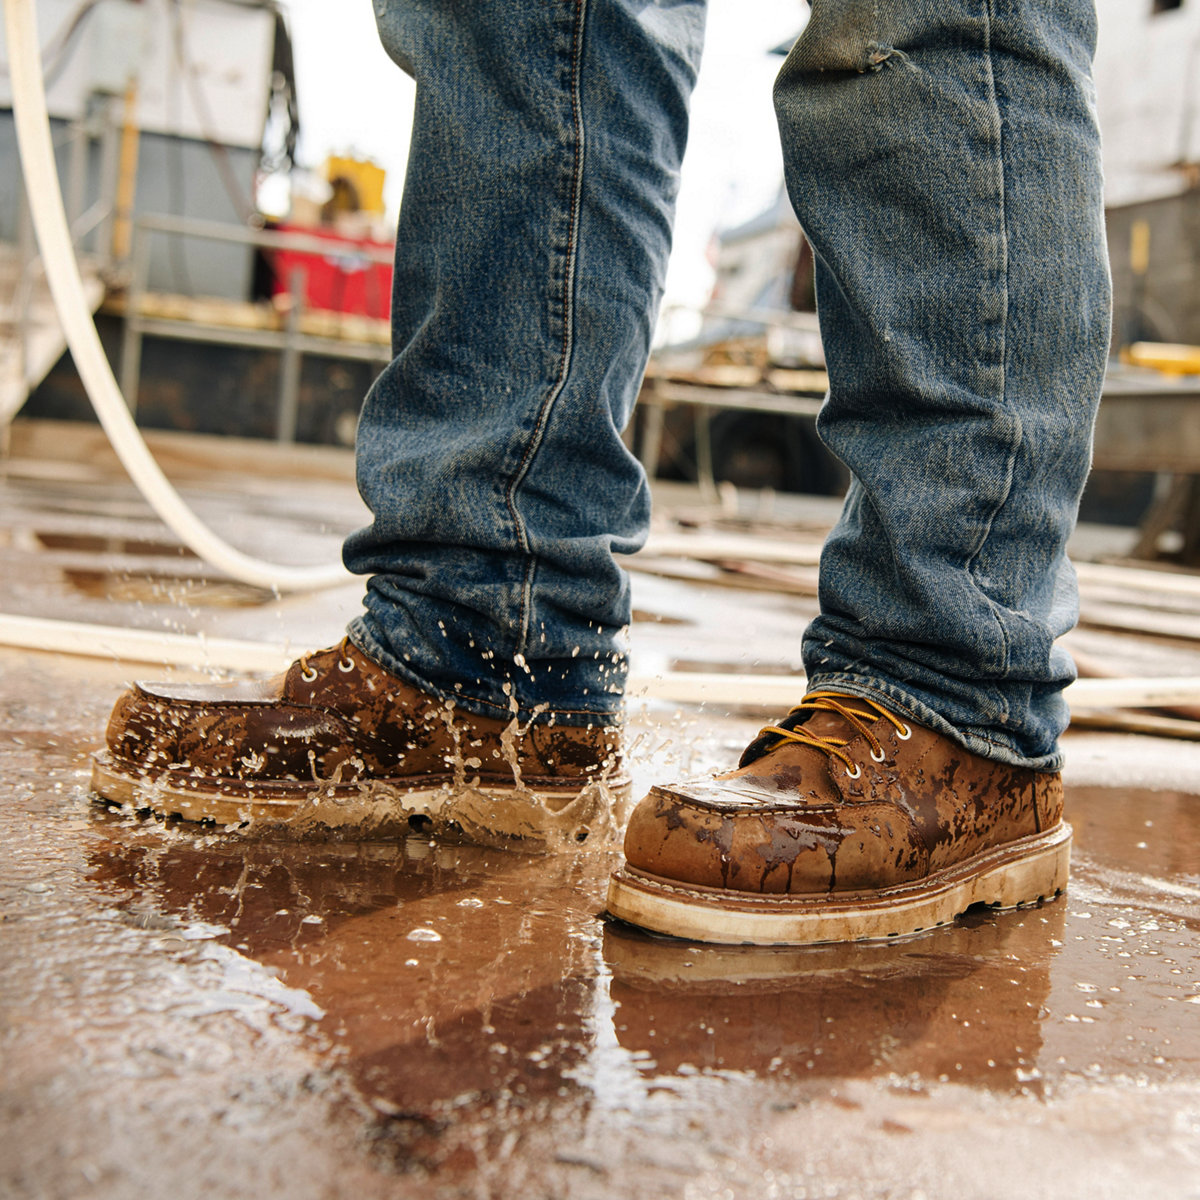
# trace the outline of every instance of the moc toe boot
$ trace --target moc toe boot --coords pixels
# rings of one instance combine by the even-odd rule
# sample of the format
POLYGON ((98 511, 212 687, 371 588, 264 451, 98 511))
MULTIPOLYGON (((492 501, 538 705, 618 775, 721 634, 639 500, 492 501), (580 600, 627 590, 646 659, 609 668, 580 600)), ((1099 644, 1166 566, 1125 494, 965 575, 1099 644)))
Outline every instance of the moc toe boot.
POLYGON ((1011 908, 1055 896, 1067 883, 1071 829, 1063 820, 1061 776, 983 759, 876 702, 833 693, 813 693, 779 725, 767 727, 746 751, 737 770, 714 778, 652 789, 631 815, 625 841, 626 864, 610 880, 607 910, 614 917, 656 932, 713 943, 796 944, 889 938, 914 934, 951 921, 974 903, 1011 908))
POLYGON ((92 781, 95 792, 109 802, 223 824, 283 824, 296 829, 342 827, 381 829, 448 830, 487 844, 519 843, 535 848, 605 841, 621 828, 630 786, 622 771, 619 729, 611 726, 579 727, 548 722, 523 726, 515 719, 479 717, 408 685, 344 641, 339 646, 304 656, 274 679, 217 684, 134 684, 116 703, 106 732, 106 748, 94 758, 92 781))

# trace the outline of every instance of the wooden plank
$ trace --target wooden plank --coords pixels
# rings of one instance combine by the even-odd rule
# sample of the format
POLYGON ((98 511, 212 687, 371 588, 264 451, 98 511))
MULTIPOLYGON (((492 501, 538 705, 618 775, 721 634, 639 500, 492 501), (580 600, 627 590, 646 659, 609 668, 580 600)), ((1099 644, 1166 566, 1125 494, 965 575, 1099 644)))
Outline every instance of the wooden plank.
POLYGON ((1166 612, 1138 606, 1123 606, 1086 602, 1081 606, 1080 625, 1116 630, 1137 634, 1171 638, 1183 641, 1200 641, 1200 620, 1195 615, 1166 612))
MULTIPOLYGON (((293 653, 284 645, 217 638, 210 638, 25 617, 0 615, 0 644, 37 650, 151 663, 202 666, 244 671, 277 671, 289 661, 293 653)), ((668 672, 651 675, 633 674, 628 683, 629 696, 688 702, 785 709, 799 702, 805 693, 806 681, 804 675, 668 672)), ((1200 703, 1200 677, 1080 680, 1064 692, 1073 712, 1200 703)))
MULTIPOLYGON (((1068 648, 1074 660, 1080 678, 1095 679, 1115 679, 1122 678, 1121 673, 1110 669, 1106 663, 1092 654, 1081 650, 1070 644, 1068 648)), ((1200 722, 1200 705, 1184 705, 1163 706, 1163 712, 1173 717, 1191 721, 1200 722)))
POLYGON ((294 656, 286 646, 221 638, 211 638, 0 614, 0 644, 32 650, 159 665, 175 665, 244 672, 273 672, 283 669, 294 656))
POLYGON ((1166 570, 1156 570, 1115 564, 1080 562, 1074 564, 1080 584, 1093 584, 1155 592, 1166 595, 1183 596, 1200 600, 1200 575, 1166 570))
POLYGON ((772 577, 768 568, 728 569, 728 565, 675 558, 644 558, 639 554, 625 565, 631 571, 692 584, 762 592, 774 592, 809 597, 816 596, 816 583, 781 572, 772 577))
MULTIPOLYGON (((637 677, 630 681, 630 692, 652 698, 702 703, 745 704, 787 707, 796 704, 805 692, 806 680, 802 675, 786 676, 665 672, 651 677, 637 677)), ((1155 708, 1175 705, 1200 703, 1200 677, 1162 677, 1156 678, 1104 679, 1080 680, 1068 687, 1064 694, 1073 712, 1094 709, 1133 708, 1155 708)))
POLYGON ((1140 734, 1200 741, 1200 721, 1121 710, 1097 710, 1072 713, 1072 728, 1140 734))
MULTIPOLYGON (((143 435, 155 459, 174 477, 201 477, 231 473, 239 476, 305 478, 354 484, 354 451, 343 447, 283 444, 272 441, 169 431, 143 431, 143 435)), ((74 463, 82 462, 110 468, 113 474, 124 474, 102 428, 89 422, 75 422, 19 419, 12 424, 10 450, 11 458, 74 463)))
POLYGON ((799 538, 787 541, 740 534, 677 533, 665 532, 651 532, 642 553, 649 557, 663 558, 674 557, 708 561, 726 560, 813 566, 819 562, 822 543, 812 539, 799 538))
MULTIPOLYGON (((136 312, 143 319, 210 326, 221 329, 248 331, 283 331, 287 312, 271 303, 238 301, 214 297, 196 297, 179 294, 154 292, 141 295, 136 312)), ((303 335, 349 342, 389 346, 391 338, 390 322, 361 315, 307 308, 300 315, 299 330, 303 335)), ((106 301, 103 311, 107 314, 124 317, 128 310, 128 298, 122 294, 115 294, 106 301)))
POLYGON ((780 392, 818 393, 823 394, 829 391, 829 379, 826 371, 812 368, 774 368, 767 371, 767 382, 780 392))
POLYGON ((725 572, 763 590, 779 591, 816 598, 819 594, 819 577, 816 567, 804 571, 795 568, 786 570, 767 564, 721 560, 716 564, 725 572))
MULTIPOLYGON (((664 531, 651 533, 645 552, 660 557, 671 555, 708 560, 720 558, 809 565, 819 561, 820 545, 810 537, 786 540, 745 534, 724 534, 707 532, 677 533, 664 531)), ((1081 562, 1074 564, 1081 584, 1093 584, 1200 599, 1200 575, 1113 564, 1081 562)))
POLYGON ((1072 709, 1123 708, 1156 708, 1200 704, 1200 676, 1156 677, 1133 678, 1080 679, 1066 689, 1064 693, 1072 709))

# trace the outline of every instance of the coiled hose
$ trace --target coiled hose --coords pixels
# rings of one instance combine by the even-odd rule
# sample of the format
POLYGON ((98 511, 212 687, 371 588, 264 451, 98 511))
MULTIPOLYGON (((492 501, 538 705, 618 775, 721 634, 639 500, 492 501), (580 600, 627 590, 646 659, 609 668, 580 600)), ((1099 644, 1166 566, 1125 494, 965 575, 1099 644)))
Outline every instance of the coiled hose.
POLYGON ((154 460, 134 422, 101 345, 86 299, 70 236, 52 144, 33 0, 4 0, 5 16, 17 140, 32 217, 51 294, 78 372, 107 437, 138 490, 166 525, 201 559, 238 581, 283 592, 311 591, 344 584, 352 577, 339 563, 312 567, 285 566, 262 561, 237 550, 207 527, 186 504, 154 460))

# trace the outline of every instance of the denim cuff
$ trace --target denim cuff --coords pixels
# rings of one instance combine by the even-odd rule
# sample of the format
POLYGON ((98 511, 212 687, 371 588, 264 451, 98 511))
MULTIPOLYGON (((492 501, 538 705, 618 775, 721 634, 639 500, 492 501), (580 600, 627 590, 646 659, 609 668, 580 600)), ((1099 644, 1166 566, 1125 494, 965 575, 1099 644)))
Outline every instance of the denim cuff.
POLYGON ((1007 739, 992 729, 982 730, 955 726, 913 693, 891 682, 875 677, 846 672, 832 672, 808 677, 807 688, 809 692, 824 690, 846 693, 870 700, 881 701, 921 725, 948 737, 975 755, 1000 763, 1046 772, 1060 772, 1064 757, 1060 751, 1032 758, 1021 753, 1014 740, 1007 739))
POLYGON ((496 719, 508 717, 519 720, 522 725, 563 725, 588 728, 617 726, 623 724, 625 712, 621 693, 603 692, 602 696, 612 702, 610 707, 600 710, 556 707, 548 703, 522 703, 513 688, 507 686, 507 704, 469 693, 459 682, 448 688, 424 677, 396 657, 374 633, 367 618, 361 615, 350 622, 346 630, 350 641, 366 656, 399 678, 427 694, 455 705, 474 715, 496 719))

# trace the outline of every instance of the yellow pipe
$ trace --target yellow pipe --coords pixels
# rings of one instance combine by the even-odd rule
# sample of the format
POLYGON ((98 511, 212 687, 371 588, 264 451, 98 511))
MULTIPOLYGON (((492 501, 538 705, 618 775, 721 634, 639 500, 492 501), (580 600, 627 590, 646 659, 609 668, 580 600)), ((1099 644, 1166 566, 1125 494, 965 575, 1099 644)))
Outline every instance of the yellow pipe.
POLYGON ((140 132, 136 115, 138 88, 136 75, 131 75, 125 91, 115 203, 115 216, 112 237, 112 253, 114 261, 119 264, 127 261, 131 252, 132 230, 140 141, 140 132))

